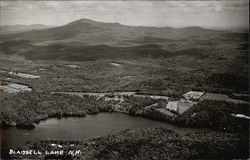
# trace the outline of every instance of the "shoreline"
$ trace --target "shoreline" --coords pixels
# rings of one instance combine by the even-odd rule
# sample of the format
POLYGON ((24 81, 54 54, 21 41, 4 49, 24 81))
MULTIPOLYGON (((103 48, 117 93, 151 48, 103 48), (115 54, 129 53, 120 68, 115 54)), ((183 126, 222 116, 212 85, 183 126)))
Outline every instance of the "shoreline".
POLYGON ((181 122, 175 117, 173 117, 167 116, 162 119, 159 117, 155 117, 148 115, 139 114, 133 115, 128 112, 124 110, 123 111, 119 110, 111 110, 107 111, 101 111, 97 112, 89 113, 84 112, 79 114, 80 113, 68 113, 51 115, 40 118, 42 119, 37 119, 34 121, 29 123, 15 124, 16 125, 10 124, 6 124, 5 121, 1 122, 1 126, 0 124, 1 129, 7 129, 12 127, 16 127, 18 129, 28 129, 26 130, 34 129, 42 121, 46 121, 46 120, 55 118, 56 119, 60 119, 64 118, 64 119, 77 117, 78 118, 84 118, 89 115, 97 114, 102 113, 118 113, 125 114, 129 116, 141 117, 144 118, 157 121, 162 122, 173 125, 177 127, 189 128, 200 129, 208 129, 212 131, 232 132, 236 132, 234 131, 230 131, 222 129, 214 128, 212 125, 211 127, 207 126, 203 127, 194 125, 189 125, 186 123, 181 122))
POLYGON ((1 148, 2 158, 10 158, 17 159, 21 158, 38 159, 62 159, 66 157, 66 159, 82 158, 89 159, 101 158, 106 159, 114 159, 119 157, 119 159, 143 159, 146 157, 152 159, 200 159, 204 158, 219 159, 223 158, 230 159, 247 158, 248 154, 248 145, 247 136, 229 133, 218 132, 214 131, 210 132, 197 132, 184 135, 179 135, 173 130, 158 127, 154 128, 148 128, 126 129, 114 134, 79 140, 70 140, 54 139, 46 140, 30 141, 25 144, 25 149, 17 148, 11 148, 15 154, 9 154, 10 148, 1 148), (41 154, 34 154, 22 155, 21 152, 27 150, 40 151, 41 154), (79 151, 74 155, 68 155, 69 151, 79 151), (131 146, 134 150, 128 150, 125 148, 130 148, 131 146), (56 154, 60 151, 64 154, 56 154), (153 154, 155 158, 151 157, 153 154), (50 154, 44 154, 46 153, 52 153, 50 154))
MULTIPOLYGON (((246 108, 246 106, 250 104, 248 102, 231 99, 229 97, 228 101, 223 101, 220 99, 208 99, 198 100, 204 97, 205 93, 198 99, 191 101, 183 99, 184 101, 194 103, 187 110, 182 113, 179 113, 171 108, 171 106, 169 110, 166 106, 159 104, 162 103, 168 104, 173 98, 166 95, 162 96, 158 95, 145 94, 138 92, 125 91, 121 92, 108 92, 107 93, 97 92, 51 92, 48 96, 47 93, 40 93, 32 92, 36 95, 40 97, 40 95, 47 97, 51 96, 55 98, 54 102, 56 102, 56 98, 64 98, 68 99, 72 101, 82 101, 83 104, 88 105, 89 102, 94 101, 96 106, 88 107, 84 107, 79 110, 73 108, 70 110, 57 110, 54 112, 48 112, 44 114, 38 114, 37 116, 33 116, 28 119, 21 120, 17 119, 13 121, 9 117, 5 118, 3 117, 0 123, 0 128, 6 128, 14 126, 18 128, 25 129, 34 129, 37 124, 41 121, 51 118, 84 117, 88 114, 95 114, 103 112, 117 112, 127 114, 131 116, 138 116, 159 121, 168 123, 179 126, 198 128, 201 126, 193 124, 188 123, 186 119, 182 120, 186 113, 193 109, 193 113, 190 118, 195 118, 196 111, 192 108, 197 108, 200 104, 207 105, 206 103, 210 103, 208 107, 211 107, 211 105, 224 105, 236 107, 246 108), (134 100, 131 102, 127 103, 127 99, 129 101, 134 100)), ((205 128, 213 128, 213 126, 206 126, 205 124, 205 128)), ((33 93, 24 93, 28 95, 33 93)), ((183 100, 180 98, 178 101, 183 100)), ((44 100, 47 101, 46 97, 44 100)), ((66 105, 68 102, 66 100, 66 105)))

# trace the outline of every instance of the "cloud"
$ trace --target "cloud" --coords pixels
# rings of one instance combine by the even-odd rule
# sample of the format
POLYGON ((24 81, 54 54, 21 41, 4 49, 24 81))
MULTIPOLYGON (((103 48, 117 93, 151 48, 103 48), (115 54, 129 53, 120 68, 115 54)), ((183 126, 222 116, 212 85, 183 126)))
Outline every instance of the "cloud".
POLYGON ((231 9, 234 10, 234 9, 238 11, 247 9, 249 4, 247 0, 241 0, 237 1, 1 1, 1 9, 25 9, 48 10, 55 10, 66 9, 64 10, 73 9, 86 9, 90 8, 94 10, 99 10, 97 9, 104 8, 110 10, 117 9, 113 7, 121 7, 121 9, 126 9, 137 8, 144 9, 142 8, 151 9, 165 9, 163 8, 170 9, 177 9, 187 11, 191 9, 195 10, 201 8, 207 10, 217 10, 218 6, 223 10, 231 9))
POLYGON ((129 25, 148 25, 163 26, 170 25, 174 26, 183 25, 239 25, 246 25, 246 20, 248 19, 249 3, 247 0, 240 0, 236 1, 0 1, 1 11, 1 23, 6 24, 26 24, 41 23, 53 25, 61 25, 80 18, 90 18, 94 20, 115 22, 116 21, 129 25))

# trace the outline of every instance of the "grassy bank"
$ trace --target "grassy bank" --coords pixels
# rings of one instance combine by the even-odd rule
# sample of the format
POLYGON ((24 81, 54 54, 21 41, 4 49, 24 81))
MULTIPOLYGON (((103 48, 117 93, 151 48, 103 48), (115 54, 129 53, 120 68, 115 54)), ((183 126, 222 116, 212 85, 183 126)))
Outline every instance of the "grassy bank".
POLYGON ((99 113, 100 112, 112 111, 112 104, 106 103, 103 99, 97 100, 93 97, 88 97, 81 98, 76 96, 64 95, 56 95, 48 93, 40 93, 36 92, 30 93, 26 92, 21 94, 13 95, 5 95, 5 99, 2 106, 1 115, 2 127, 7 127, 15 123, 17 127, 26 128, 33 128, 34 124, 40 121, 51 117, 55 117, 59 118, 63 117, 76 116, 83 117, 87 114, 99 113))
POLYGON ((33 92, 31 93, 27 92, 22 94, 10 95, 11 94, 4 95, 4 100, 0 118, 1 118, 1 127, 15 126, 21 128, 31 129, 35 127, 35 123, 53 117, 57 118, 78 116, 79 117, 84 117, 88 114, 93 114, 101 112, 113 112, 113 111, 126 113, 132 116, 140 116, 148 118, 188 127, 209 128, 217 130, 226 131, 247 132, 248 130, 249 120, 234 117, 230 114, 243 114, 249 116, 249 104, 239 104, 220 101, 212 101, 208 100, 199 102, 181 115, 177 115, 174 111, 169 111, 165 109, 167 102, 161 99, 156 100, 149 97, 143 97, 123 96, 123 101, 122 102, 114 100, 108 101, 104 99, 109 97, 97 98, 93 96, 84 96, 83 98, 73 95, 57 94, 33 92))

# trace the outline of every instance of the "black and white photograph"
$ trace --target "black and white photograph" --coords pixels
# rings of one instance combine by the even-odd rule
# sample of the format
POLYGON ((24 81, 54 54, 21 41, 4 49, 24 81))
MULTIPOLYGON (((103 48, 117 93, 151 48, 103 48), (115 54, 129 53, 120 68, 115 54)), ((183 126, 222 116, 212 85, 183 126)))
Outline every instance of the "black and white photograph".
POLYGON ((249 159, 249 124, 250 120, 249 103, 249 68, 248 64, 249 56, 249 0, 188 0, 184 1, 176 0, 145 1, 125 0, 78 0, 0 0, 0 124, 1 128, 0 137, 0 159, 7 160, 21 159, 42 160, 46 159, 87 160, 168 160, 223 159, 249 159))

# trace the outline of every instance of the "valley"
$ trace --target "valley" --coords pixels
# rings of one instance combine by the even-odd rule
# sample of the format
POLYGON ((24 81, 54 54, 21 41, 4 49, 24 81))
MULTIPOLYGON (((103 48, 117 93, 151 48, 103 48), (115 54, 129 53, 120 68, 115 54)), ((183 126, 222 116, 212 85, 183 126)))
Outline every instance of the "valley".
MULTIPOLYGON (((127 26, 116 23, 108 23, 98 22, 86 19, 82 19, 62 26, 3 35, 0 42, 0 68, 1 128, 5 130, 17 128, 21 131, 28 129, 35 130, 40 123, 51 118, 64 119, 64 118, 81 117, 83 122, 89 115, 110 114, 125 114, 131 116, 156 120, 163 123, 184 128, 209 129, 209 131, 200 131, 178 135, 168 127, 164 128, 139 126, 138 128, 127 129, 113 133, 101 135, 97 138, 89 136, 87 140, 66 140, 47 137, 38 141, 31 140, 25 143, 25 148, 42 150, 53 149, 52 143, 62 146, 65 150, 69 150, 72 144, 84 152, 78 157, 65 157, 71 159, 75 158, 98 159, 158 159, 187 159, 208 157, 209 158, 222 158, 224 154, 228 154, 228 158, 248 158, 249 103, 248 50, 247 33, 211 30, 198 27, 177 28, 137 27, 127 26), (210 155, 206 154, 206 146, 211 151, 210 155), (126 147, 133 147, 132 151, 127 151, 126 147), (145 156, 147 152, 156 157, 145 156), (180 150, 186 150, 184 155, 180 150), (221 147, 216 146, 218 143, 221 147)), ((4 145, 1 149, 4 156, 20 159, 20 155, 7 155, 8 147, 4 145)), ((25 158, 58 158, 58 156, 40 156, 36 157, 28 156, 25 158)))

